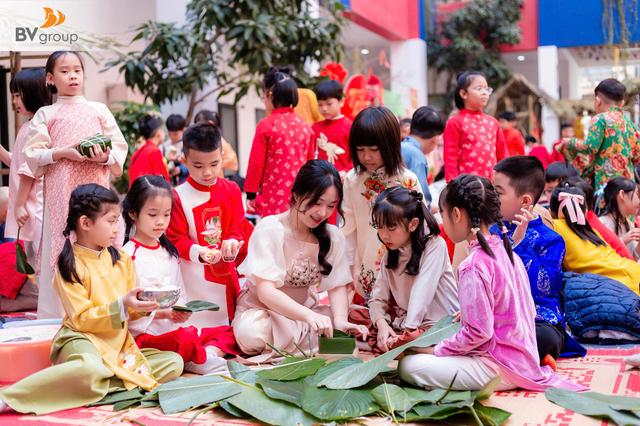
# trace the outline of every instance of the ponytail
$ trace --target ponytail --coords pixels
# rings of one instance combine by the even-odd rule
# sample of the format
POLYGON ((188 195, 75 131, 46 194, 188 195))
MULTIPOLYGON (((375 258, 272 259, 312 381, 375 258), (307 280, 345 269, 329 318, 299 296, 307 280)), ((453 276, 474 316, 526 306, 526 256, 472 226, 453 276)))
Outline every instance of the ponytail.
POLYGON ((81 283, 81 280, 76 270, 75 264, 75 260, 72 245, 70 239, 70 231, 66 227, 63 233, 66 239, 57 261, 58 270, 61 276, 66 282, 73 283, 81 283))

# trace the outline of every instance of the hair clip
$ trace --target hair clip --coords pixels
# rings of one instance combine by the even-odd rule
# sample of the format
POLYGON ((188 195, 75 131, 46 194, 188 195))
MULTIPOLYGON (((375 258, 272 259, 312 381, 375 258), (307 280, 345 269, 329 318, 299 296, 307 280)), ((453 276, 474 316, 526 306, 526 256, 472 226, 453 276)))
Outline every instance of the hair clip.
POLYGON ((478 232, 480 232, 480 228, 478 227, 473 227, 472 226, 471 231, 474 235, 477 235, 478 232))

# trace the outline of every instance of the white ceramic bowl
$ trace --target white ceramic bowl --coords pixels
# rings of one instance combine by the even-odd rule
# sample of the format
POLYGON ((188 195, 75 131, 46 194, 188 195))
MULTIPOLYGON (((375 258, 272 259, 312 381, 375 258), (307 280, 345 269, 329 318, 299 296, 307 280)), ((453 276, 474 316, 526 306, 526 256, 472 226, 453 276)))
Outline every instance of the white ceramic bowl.
POLYGON ((145 301, 153 301, 158 303, 162 309, 171 307, 178 301, 180 294, 180 287, 172 287, 174 288, 154 289, 144 290, 138 294, 138 299, 145 301))

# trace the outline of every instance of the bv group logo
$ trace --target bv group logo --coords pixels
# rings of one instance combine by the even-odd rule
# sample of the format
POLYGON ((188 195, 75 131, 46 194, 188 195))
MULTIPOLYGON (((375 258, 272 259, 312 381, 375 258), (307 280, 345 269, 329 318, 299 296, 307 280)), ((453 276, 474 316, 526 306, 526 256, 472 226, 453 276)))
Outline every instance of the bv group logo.
POLYGON ((38 42, 43 45, 65 43, 72 44, 78 41, 79 37, 78 33, 59 32, 55 32, 52 27, 58 27, 66 21, 66 15, 61 11, 47 7, 43 7, 45 14, 44 23, 39 27, 16 27, 15 32, 15 42, 38 42))
POLYGON ((54 10, 48 7, 43 7, 45 14, 45 18, 44 23, 39 28, 47 28, 60 25, 66 20, 65 14, 58 10, 54 10), (57 16, 56 13, 54 13, 57 12, 57 16))

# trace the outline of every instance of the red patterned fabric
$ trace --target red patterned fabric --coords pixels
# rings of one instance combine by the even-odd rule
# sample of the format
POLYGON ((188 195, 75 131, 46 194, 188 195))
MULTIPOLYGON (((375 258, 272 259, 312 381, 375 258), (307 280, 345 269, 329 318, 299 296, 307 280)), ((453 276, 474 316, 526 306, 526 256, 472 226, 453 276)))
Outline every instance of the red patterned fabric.
MULTIPOLYGON (((312 127, 314 134, 314 146, 318 147, 318 139, 324 134, 329 142, 335 144, 344 150, 344 153, 338 155, 334 165, 339 172, 347 172, 353 168, 353 163, 350 156, 349 145, 349 137, 352 121, 348 118, 344 116, 340 118, 332 120, 325 120, 314 124, 312 127)), ((326 151, 322 149, 318 149, 318 159, 328 160, 326 151)))
POLYGON ((138 177, 146 175, 159 175, 164 177, 167 182, 171 182, 166 165, 165 165, 161 151, 152 141, 147 140, 146 143, 136 150, 133 154, 130 160, 129 173, 129 187, 138 177))
POLYGON ((300 117, 295 114, 293 108, 277 108, 258 124, 251 151, 244 188, 245 192, 258 193, 255 204, 257 213, 263 217, 281 213, 288 209, 291 188, 298 171, 307 160, 314 158, 315 154, 314 150, 313 131, 300 117))
POLYGON ((480 111, 474 111, 462 109, 458 114, 448 120, 443 134, 444 148, 444 157, 445 177, 448 182, 465 173, 475 174, 491 179, 493 175, 493 168, 496 163, 507 156, 507 150, 504 138, 504 134, 496 119, 480 111))
POLYGON ((504 137, 507 148, 508 154, 510 156, 517 156, 524 155, 525 151, 525 142, 524 138, 522 134, 518 129, 509 127, 504 129, 503 130, 504 137))

